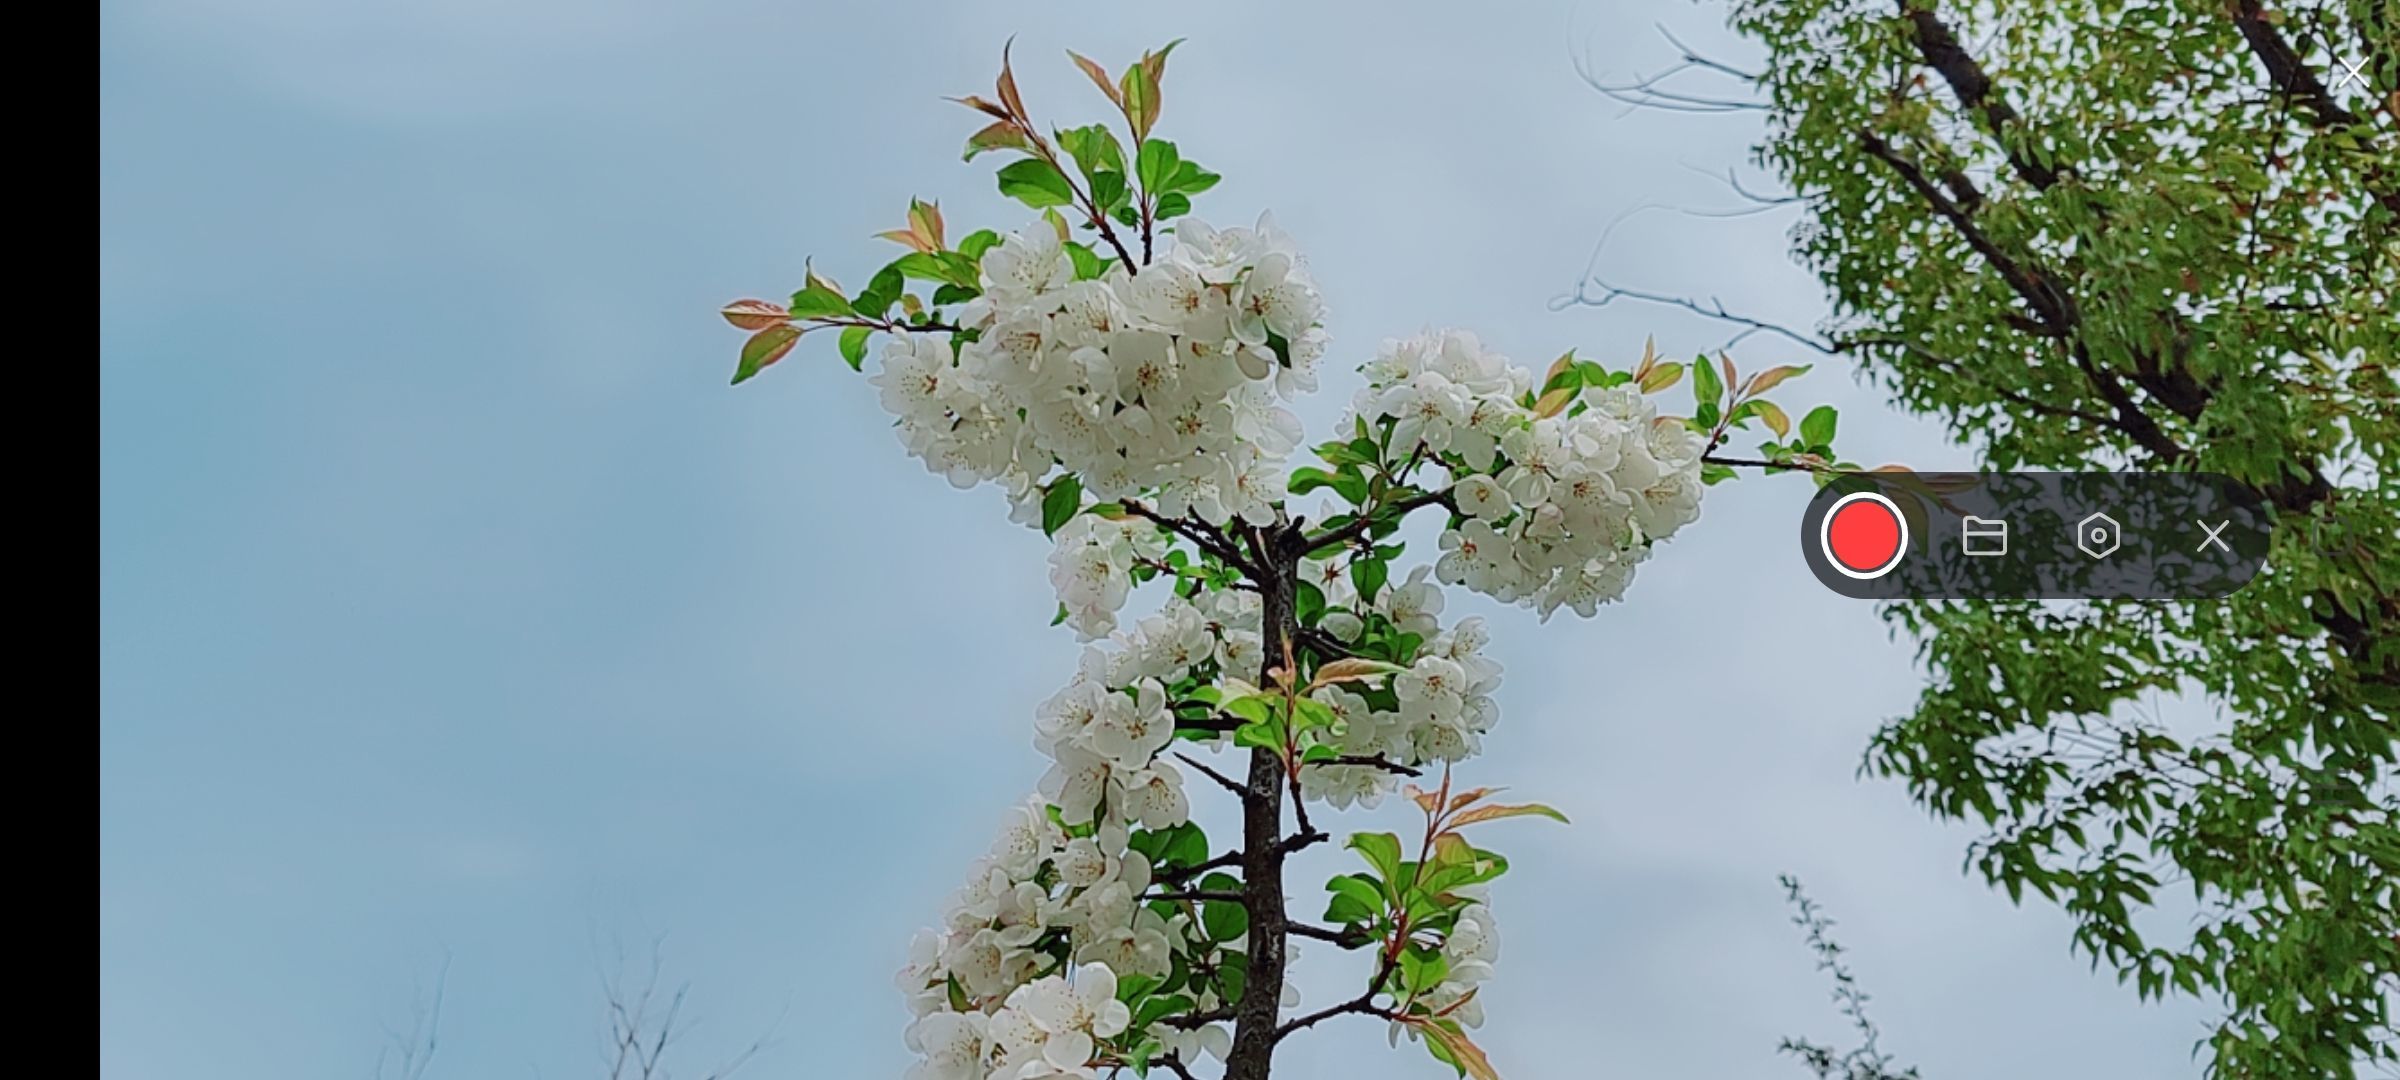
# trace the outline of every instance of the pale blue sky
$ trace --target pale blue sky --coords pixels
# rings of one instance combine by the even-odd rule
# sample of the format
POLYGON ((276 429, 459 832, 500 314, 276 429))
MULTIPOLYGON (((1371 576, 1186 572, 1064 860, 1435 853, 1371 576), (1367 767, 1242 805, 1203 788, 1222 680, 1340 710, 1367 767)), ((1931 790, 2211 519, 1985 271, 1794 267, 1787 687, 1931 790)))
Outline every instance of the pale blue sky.
MULTIPOLYGON (((889 973, 1007 806, 1037 779, 1029 711, 1072 668, 1074 644, 1053 628, 1039 536, 1007 525, 989 492, 961 496, 902 457, 865 385, 815 340, 754 385, 725 387, 737 336, 712 315, 724 299, 789 291, 806 255, 857 278, 911 194, 942 199, 954 228, 1019 221, 955 151, 972 118, 938 97, 983 89, 1010 33, 1036 110, 1063 120, 1095 102, 1060 50, 1118 59, 1181 35, 1166 92, 1167 133, 1228 179, 1200 208, 1220 221, 1271 208, 1312 254, 1341 363, 1310 416, 1329 418, 1356 383, 1346 370, 1385 336, 1456 323, 1535 367, 1570 344, 1622 360, 1651 331, 1673 352, 1713 346, 1723 330, 1663 310, 1549 311, 1611 219, 1644 204, 1733 205, 1692 171, 1741 160, 1744 121, 1624 114, 1576 81, 1573 50, 1616 72, 1666 61, 1653 21, 1720 43, 1715 10, 1683 4, 848 4, 121 0, 101 6, 101 1074, 104 1080, 332 1080, 369 1076, 384 1024, 450 954, 440 1080, 594 1075, 595 940, 667 933, 671 969, 694 982, 694 1059, 718 1056, 783 1018, 752 1076, 896 1076, 906 1060, 889 973)), ((1509 1077, 1797 1078, 1775 1038, 1838 1030, 1773 880, 1797 871, 1837 915, 1895 1049, 1937 1080, 2193 1077, 2198 1005, 2142 1006, 2068 952, 2061 917, 2011 905, 1958 872, 1963 833, 1924 821, 1896 785, 1853 778, 1864 736, 1913 696, 1909 646, 1810 579, 1791 543, 1805 485, 1751 482, 1714 492, 1701 525, 1651 562, 1629 600, 1589 622, 1497 615, 1505 720, 1475 776, 1566 807, 1578 824, 1494 835, 1519 867, 1498 892, 1507 944, 1484 1041, 1509 1077)), ((1806 323, 1822 302, 1784 255, 1784 217, 1725 222, 1646 212, 1620 227, 1603 259, 1613 275, 1806 323)), ((1854 454, 1935 466, 1966 462, 1931 426, 1886 416, 1846 373, 1823 368, 1791 393, 1840 401, 1854 454)), ((1328 1075, 1351 1052, 1394 1078, 1448 1075, 1364 1024, 1295 1045, 1294 1075, 1328 1075)), ((1338 958, 1312 954, 1304 987, 1324 999, 1358 978, 1338 958)), ((1800 358, 1753 338, 1744 366, 1800 358)))

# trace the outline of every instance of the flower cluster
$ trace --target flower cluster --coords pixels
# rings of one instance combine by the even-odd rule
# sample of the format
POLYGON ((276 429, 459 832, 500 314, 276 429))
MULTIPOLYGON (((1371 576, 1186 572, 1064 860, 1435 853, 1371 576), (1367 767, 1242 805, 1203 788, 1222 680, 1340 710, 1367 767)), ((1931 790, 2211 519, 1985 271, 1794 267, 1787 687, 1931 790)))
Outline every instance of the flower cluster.
POLYGON ((1022 506, 1039 500, 1042 482, 1056 466, 1080 477, 1084 489, 1104 501, 1151 491, 1170 517, 1190 512, 1214 524, 1235 518, 1264 523, 1284 491, 1280 462, 1301 438, 1298 422, 1278 400, 1314 388, 1314 364, 1325 348, 1319 295, 1289 239, 1263 216, 1256 227, 1216 230, 1191 218, 1180 221, 1172 249, 1136 274, 1115 261, 1082 277, 1061 225, 1038 220, 982 255, 982 294, 960 310, 959 325, 973 335, 958 346, 929 335, 901 335, 886 347, 876 384, 909 452, 959 487, 998 480, 1022 506))
MULTIPOLYGON (((1411 665, 1391 678, 1389 688, 1337 685, 1318 688, 1314 695, 1336 718, 1324 742, 1338 755, 1335 761, 1313 765, 1302 772, 1302 794, 1342 810, 1354 804, 1372 808, 1397 785, 1396 774, 1386 764, 1411 768, 1455 764, 1480 753, 1483 736, 1498 722, 1499 710, 1494 695, 1501 681, 1502 666, 1481 654, 1489 639, 1482 618, 1472 617, 1427 638, 1411 665)), ((1425 579, 1421 566, 1406 584, 1382 590, 1367 610, 1409 633, 1430 633, 1443 602, 1437 585, 1425 579)), ((1362 620, 1350 611, 1329 612, 1324 624, 1342 640, 1352 640, 1362 620)))
MULTIPOLYGON (((1094 983, 1106 982, 1111 1005, 1118 977, 1164 978, 1184 958, 1235 946, 1196 935, 1188 911, 1166 916, 1142 899, 1153 883, 1154 865, 1132 844, 1133 830, 1167 831, 1189 820, 1189 803, 1181 772, 1158 756, 1174 738, 1176 723, 1165 688, 1259 665, 1259 605, 1254 593, 1223 591, 1176 599, 1085 652, 1073 680, 1036 710, 1034 744, 1053 761, 1035 796, 1009 811, 991 850, 977 861, 946 907, 942 928, 921 932, 898 979, 916 1017, 908 1041, 925 1059, 911 1075, 928 1080, 1015 1080, 1051 1076, 1092 1076, 1093 1042, 1125 1031, 1100 1005, 1072 1014, 1063 1028, 1040 1009, 1090 997, 1094 983), (1078 1027, 1087 1014, 1105 1022, 1078 1027), (1061 978, 1072 970, 1073 993, 1061 978)), ((1189 1029, 1154 1023, 1144 1035, 1172 1052, 1222 1054, 1230 1037, 1218 1024, 1189 1029)), ((1116 522, 1076 528, 1061 550, 1149 543, 1116 522)))
POLYGON ((1016 987, 993 1013, 932 1011, 920 1017, 907 1031, 907 1045, 924 1057, 906 1073, 907 1080, 1040 1080, 1047 1077, 1089 1079, 1097 1075, 1090 1065, 1098 1041, 1123 1033, 1130 1022, 1130 1010, 1117 999, 1118 978, 1108 965, 1094 964, 1077 969, 1072 980, 1055 974, 1016 987))
MULTIPOLYGON (((1038 1077, 1092 1077, 1096 1043, 1127 1030, 1127 1007, 1116 1000, 1118 973, 1157 979, 1170 973, 1175 951, 1188 951, 1189 918, 1165 918, 1141 899, 1151 884, 1151 863, 1129 845, 1129 832, 1121 822, 1071 830, 1059 824, 1048 801, 1037 797, 1009 811, 1000 834, 947 906, 943 928, 920 932, 897 979, 915 1017, 906 1040, 924 1058, 909 1075, 914 1080, 1031 1080, 1038 1077)), ((1199 1036, 1196 1046, 1221 1050, 1223 1034, 1199 1036)), ((1195 1033, 1173 1031, 1174 1039, 1192 1041, 1195 1033)))
POLYGON ((1354 404, 1358 416, 1370 422, 1392 421, 1392 457, 1423 456, 1451 472, 1450 497, 1465 521, 1441 536, 1440 580, 1539 610, 1545 618, 1564 606, 1589 617, 1599 604, 1619 598, 1651 546, 1697 518, 1702 487, 1700 441, 1678 420, 1658 417, 1650 400, 1630 385, 1582 388, 1571 401, 1526 405, 1531 379, 1464 332, 1445 331, 1387 343, 1365 370, 1371 382, 1354 404))
POLYGON ((1167 534, 1148 521, 1135 518, 1111 520, 1092 514, 1079 514, 1057 531, 1049 561, 1049 575, 1068 624, 1084 642, 1105 636, 1116 628, 1116 615, 1126 601, 1133 583, 1131 572, 1137 564, 1162 560, 1170 543, 1167 534))

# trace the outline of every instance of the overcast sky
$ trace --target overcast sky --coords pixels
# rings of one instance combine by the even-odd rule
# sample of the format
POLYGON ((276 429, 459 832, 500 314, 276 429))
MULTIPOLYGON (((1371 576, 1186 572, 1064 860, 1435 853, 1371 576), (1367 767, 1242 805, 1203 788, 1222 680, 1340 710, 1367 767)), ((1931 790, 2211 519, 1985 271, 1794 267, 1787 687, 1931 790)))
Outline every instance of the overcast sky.
MULTIPOLYGON (((806 256, 854 281, 882 261, 908 195, 941 199, 954 231, 1023 221, 956 152, 974 118, 939 97, 985 89, 1009 34, 1036 114, 1059 121, 1100 115, 1062 49, 1117 61, 1181 36, 1165 89, 1165 134, 1226 178, 1200 213, 1230 223, 1271 208, 1310 253, 1329 305, 1336 372, 1308 416, 1330 419, 1380 338, 1457 324, 1535 368, 1569 346, 1623 364, 1650 332, 1679 354, 1716 345, 1724 329, 1654 307, 1554 311, 1610 222, 1641 206, 1737 206, 1704 172, 1739 163, 1754 128, 1742 119, 1627 114, 1578 82, 1575 53, 1616 74, 1665 64, 1657 21, 1742 58, 1713 8, 1682 3, 1386 4, 956 4, 128 0, 101 5, 101 1074, 104 1080, 333 1080, 370 1077, 383 1032, 451 957, 436 1080, 595 1076, 599 969, 613 939, 637 954, 663 933, 670 977, 691 981, 695 1063, 776 1030, 750 1076, 897 1077, 905 1016, 889 973, 1041 764, 1028 742, 1032 707, 1072 671, 1074 642, 1054 628, 1040 536, 1008 525, 990 491, 959 495, 902 456, 868 387, 817 340, 752 385, 725 387, 738 337, 712 313, 725 299, 789 292, 806 256)), ((1805 483, 1750 480, 1712 492, 1703 520, 1649 562, 1629 598, 1589 621, 1494 612, 1505 719, 1472 776, 1566 808, 1577 824, 1494 827, 1516 867, 1495 898, 1507 941, 1482 1040, 1509 1078, 1797 1079, 1776 1038, 1841 1033, 1774 881, 1796 872, 1834 912, 1893 1050, 1937 1080, 2194 1077, 2205 1009, 2142 1004, 2067 949, 2066 920, 1961 876, 1965 832, 1925 820, 1898 785, 1855 776, 1867 734, 1914 698, 1910 645, 1809 578, 1794 542, 1805 483)), ((1807 324, 1823 301, 1784 253, 1788 216, 1725 221, 1651 210, 1626 218, 1599 259, 1613 277, 1807 324)), ((1938 468, 1970 461, 1933 426, 1889 415, 1843 371, 1822 367, 1785 397, 1839 402, 1852 455, 1938 468)), ((1448 1075, 1363 1023, 1294 1042, 1292 1074, 1448 1075)), ((1322 1003, 1363 976, 1326 949, 1307 950, 1303 989, 1322 1003)), ((1807 358, 1755 337, 1738 354, 1745 368, 1807 358)), ((1301 896, 1341 864, 1329 852, 1294 873, 1301 896)))

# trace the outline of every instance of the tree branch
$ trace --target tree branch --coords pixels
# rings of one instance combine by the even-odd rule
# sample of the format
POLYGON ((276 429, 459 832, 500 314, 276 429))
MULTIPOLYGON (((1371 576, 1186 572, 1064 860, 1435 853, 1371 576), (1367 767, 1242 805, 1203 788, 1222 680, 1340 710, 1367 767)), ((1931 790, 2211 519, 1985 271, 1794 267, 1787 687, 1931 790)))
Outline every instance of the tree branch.
POLYGON ((1353 1013, 1362 1013, 1393 1018, 1389 1011, 1376 1008, 1372 1000, 1380 994, 1396 967, 1396 953, 1388 948, 1366 990, 1356 997, 1311 1013, 1282 1025, 1274 1034, 1277 1041, 1336 1016, 1353 1013))
MULTIPOLYGON (((2258 0, 2239 0, 2229 12, 2234 24, 2265 67, 2271 83, 2288 98, 2296 98, 2306 104, 2318 129, 2362 124, 2362 118, 2342 105, 2291 45, 2283 37, 2279 29, 2265 18, 2264 5, 2258 0)), ((2385 179, 2370 165, 2369 193, 2384 207, 2400 214, 2400 191, 2391 190, 2381 182, 2385 179)))
POLYGON ((1751 333, 1764 332, 1777 335, 1823 354, 1832 355, 1838 351, 1833 344, 1775 323, 1733 313, 1713 296, 1707 306, 1688 298, 1621 288, 1593 275, 1578 284, 1576 292, 1553 306, 1569 305, 1602 308, 1621 298, 1680 308, 1708 318, 1746 328, 1743 334, 1726 343, 1727 347, 1751 333), (1586 286, 1597 286, 1602 292, 1595 298, 1586 286))
POLYGON ((1140 899, 1144 901, 1195 902, 1216 902, 1241 903, 1244 898, 1242 893, 1235 891, 1197 890, 1172 890, 1144 894, 1140 899))
POLYGON ((2015 142, 2024 124, 2022 116, 2006 101, 1994 93, 1992 79, 1959 42, 1954 32, 1929 8, 1912 7, 1926 0, 1900 0, 1899 7, 1912 26, 1912 38, 1927 66, 1942 76, 1963 108, 1980 116, 2014 170, 2037 189, 2047 190, 2056 184, 2062 173, 2031 158, 2019 150, 2015 142))
POLYGON ((1425 506, 1439 504, 1456 511, 1448 491, 1444 490, 1426 492, 1360 515, 1351 522, 1337 529, 1326 530, 1306 538, 1302 551, 1313 551, 1331 544, 1352 542, 1368 535, 1372 528, 1375 516, 1385 510, 1396 510, 1403 516, 1425 506))
POLYGON ((957 333, 963 329, 958 325, 941 322, 910 323, 899 320, 843 316, 818 316, 802 320, 815 326, 826 327, 861 327, 895 333, 957 333))
MULTIPOLYGON (((1911 160, 1869 129, 1858 132, 1863 150, 1888 166, 1938 214, 1949 223, 2022 300, 2042 325, 2070 337, 2080 322, 2080 312, 2070 297, 2051 285, 2048 275, 2025 267, 1998 246, 1911 160)), ((2098 367, 2081 341, 2072 340, 2069 347, 2070 356, 2099 395, 2112 408, 2117 421, 2110 425, 2165 462, 2177 462, 2188 454, 2135 401, 2115 375, 2098 367)))
POLYGON ((2117 422, 2114 418, 2090 412, 2048 403, 2021 392, 1989 382, 1963 364, 1912 344, 1892 339, 1858 338, 1837 342, 1846 352, 1869 348, 1895 348, 2037 414, 2075 420, 2116 430, 2117 422))
POLYGON ((1285 854, 1296 852, 1326 841, 1330 839, 1330 835, 1320 830, 1309 829, 1285 838, 1278 843, 1278 848, 1285 854))
POLYGON ((1398 775, 1413 777, 1422 776, 1422 769, 1397 763, 1380 754, 1376 755, 1344 755, 1331 759, 1304 763, 1304 765, 1322 766, 1343 765, 1375 768, 1398 775))
POLYGON ((1648 108, 1671 112, 1710 114, 1766 110, 1769 106, 1763 102, 1707 97, 1662 88, 1661 84, 1677 75, 1690 71, 1704 71, 1730 77, 1746 84, 1755 84, 1758 76, 1697 53, 1661 26, 1657 30, 1681 52, 1678 63, 1654 75, 1636 78, 1632 83, 1606 84, 1589 64, 1587 56, 1579 52, 1573 57, 1579 78, 1600 94, 1635 108, 1648 108))
POLYGON ((1225 852, 1201 863, 1186 867, 1177 867, 1158 871, 1155 879, 1164 884, 1177 885, 1211 871, 1239 865, 1243 854, 1237 849, 1225 852))
POLYGON ((1300 644, 1328 659, 1338 659, 1356 656, 1355 652, 1342 644, 1328 633, 1316 628, 1302 628, 1297 635, 1300 644))
POLYGON ((1347 950, 1354 950, 1376 942, 1375 936, 1359 928, 1337 930, 1294 921, 1287 924, 1289 931, 1294 935, 1328 942, 1347 950))
POLYGON ((1163 1022, 1171 1026, 1186 1030, 1192 1030, 1214 1023, 1222 1022, 1234 1019, 1233 1009, 1221 1007, 1216 1009, 1189 1013, 1167 1019, 1163 1022))
POLYGON ((1120 503, 1128 513, 1145 518, 1200 547, 1203 551, 1255 578, 1257 570, 1226 537, 1204 523, 1190 518, 1178 519, 1170 518, 1134 499, 1125 499, 1120 503))
POLYGON ((1258 796, 1246 786, 1187 754, 1177 752, 1175 757, 1234 794, 1246 802, 1254 801, 1258 796))

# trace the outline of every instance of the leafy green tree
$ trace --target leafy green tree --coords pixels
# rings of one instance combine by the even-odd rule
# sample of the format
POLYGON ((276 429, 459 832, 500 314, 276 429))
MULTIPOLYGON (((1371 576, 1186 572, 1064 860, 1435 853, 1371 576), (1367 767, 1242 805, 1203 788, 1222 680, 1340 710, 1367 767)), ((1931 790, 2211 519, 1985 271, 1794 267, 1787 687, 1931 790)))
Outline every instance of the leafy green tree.
POLYGON ((1891 605, 1886 617, 1916 634, 1932 683, 1913 713, 1882 728, 1866 755, 1871 772, 1900 779, 1932 814, 1986 825, 1969 864, 2017 898, 2030 889, 2074 918, 2074 945, 2149 997, 2177 991, 2220 999, 2226 1012, 2206 1042, 2214 1076, 2351 1077, 2363 1063, 2398 1061, 2391 1005, 2400 991, 2400 841, 2394 779, 2400 665, 2400 486, 2393 480, 2400 285, 2400 4, 2371 0, 2268 6, 2255 0, 1937 4, 1929 0, 1737 0, 1731 22, 1768 53, 1756 74, 1690 55, 1682 69, 1748 84, 1733 96, 1709 96, 1654 81, 1606 90, 1665 108, 1763 110, 1768 128, 1755 153, 1807 214, 1793 246, 1830 292, 1834 311, 1816 333, 1791 335, 1853 362, 1911 412, 1941 418, 1993 468, 2203 470, 2229 475, 2259 492, 2277 515, 2268 571, 2229 600, 2192 603, 1927 602, 1891 605), (2145 708, 2167 697, 2207 703, 2217 720, 2201 733, 2163 725, 2145 708), (2191 926, 2145 916, 2163 889, 2189 890, 2202 910, 2191 926))

